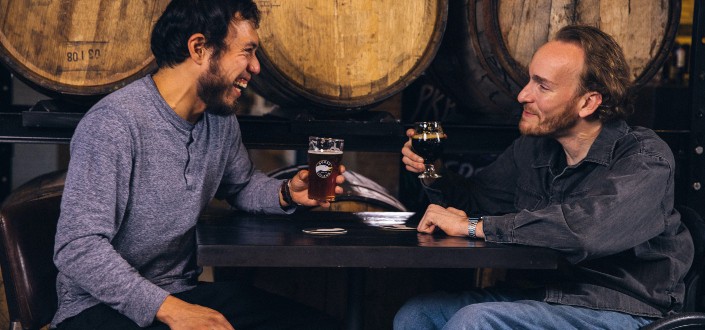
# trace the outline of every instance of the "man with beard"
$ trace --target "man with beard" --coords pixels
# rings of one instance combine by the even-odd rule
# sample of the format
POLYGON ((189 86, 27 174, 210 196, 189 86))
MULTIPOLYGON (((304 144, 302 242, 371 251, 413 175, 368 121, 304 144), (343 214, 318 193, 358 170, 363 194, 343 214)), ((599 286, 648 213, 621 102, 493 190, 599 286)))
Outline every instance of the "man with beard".
MULTIPOLYGON (((517 97, 524 110, 518 127, 522 135, 490 165, 466 180, 449 173, 434 182, 424 181, 426 191, 449 206, 430 205, 418 226, 418 231, 429 234, 438 229, 449 235, 476 238, 490 242, 519 244, 551 248, 560 251, 569 263, 554 272, 540 272, 536 279, 522 277, 523 284, 453 294, 441 293, 412 299, 401 308, 393 321, 396 329, 636 329, 681 308, 684 296, 684 277, 693 259, 693 244, 674 207, 674 160, 670 149, 652 130, 626 125, 629 70, 621 48, 610 36, 593 27, 569 26, 560 30, 552 40, 536 51, 529 66, 530 80, 517 97), (478 220, 466 216, 471 213, 484 215, 478 220)), ((403 161, 409 171, 417 173, 423 171, 423 162, 407 142, 402 149, 403 161)))
POLYGON ((242 143, 238 123, 234 113, 237 100, 253 75, 261 70, 257 59, 259 12, 252 0, 174 0, 169 4, 152 31, 151 47, 159 68, 155 74, 144 77, 109 95, 92 107, 78 126, 71 143, 71 156, 57 229, 54 260, 59 272, 57 280, 58 310, 51 325, 60 329, 234 329, 335 329, 331 319, 319 312, 245 285, 234 283, 198 283, 199 269, 196 265, 195 227, 200 213, 213 197, 225 199, 237 208, 248 212, 282 214, 293 212, 296 205, 328 205, 307 198, 307 171, 301 171, 291 180, 274 180, 255 170, 242 143))

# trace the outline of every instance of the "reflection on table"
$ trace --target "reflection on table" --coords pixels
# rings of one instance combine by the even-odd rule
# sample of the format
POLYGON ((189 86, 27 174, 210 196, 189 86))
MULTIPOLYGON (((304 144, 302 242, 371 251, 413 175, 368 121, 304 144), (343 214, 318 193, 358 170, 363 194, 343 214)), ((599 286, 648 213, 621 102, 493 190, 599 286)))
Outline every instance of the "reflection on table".
POLYGON ((303 212, 288 216, 272 216, 247 214, 240 212, 217 212, 204 214, 197 228, 198 264, 204 266, 229 267, 269 267, 348 268, 347 281, 348 301, 345 313, 346 329, 363 329, 363 306, 365 283, 365 268, 411 268, 440 269, 481 268, 556 269, 562 260, 557 252, 547 249, 505 244, 497 244, 460 237, 450 237, 441 233, 432 235, 419 233, 406 227, 416 227, 418 216, 410 212, 303 212), (305 233, 308 229, 341 228, 345 230, 345 234, 315 235, 305 233))
POLYGON ((363 212, 353 213, 331 212, 306 212, 289 216, 264 216, 235 212, 216 215, 205 214, 197 228, 198 259, 199 265, 212 266, 279 267, 360 267, 383 268, 468 268, 487 267, 533 269, 556 269, 560 259, 558 253, 547 249, 504 244, 497 244, 460 237, 450 237, 441 233, 432 235, 424 234, 411 230, 390 230, 389 226, 406 224, 415 227, 417 220, 412 212, 363 212), (348 232, 338 235, 313 235, 302 231, 311 228, 343 228, 348 232))

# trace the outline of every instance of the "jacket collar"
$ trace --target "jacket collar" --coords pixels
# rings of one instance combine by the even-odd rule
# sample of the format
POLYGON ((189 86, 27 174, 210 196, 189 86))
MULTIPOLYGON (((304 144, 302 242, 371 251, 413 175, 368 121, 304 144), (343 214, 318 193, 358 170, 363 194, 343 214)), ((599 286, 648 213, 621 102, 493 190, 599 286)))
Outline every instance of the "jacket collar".
MULTIPOLYGON (((601 131, 591 146, 586 156, 579 164, 585 162, 591 162, 605 166, 611 162, 613 156, 613 152, 617 142, 621 138, 628 132, 629 127, 624 120, 614 120, 603 124, 601 131)), ((539 152, 532 165, 534 168, 551 166, 554 162, 555 157, 565 157, 562 147, 554 138, 544 137, 540 143, 542 145, 539 152)))

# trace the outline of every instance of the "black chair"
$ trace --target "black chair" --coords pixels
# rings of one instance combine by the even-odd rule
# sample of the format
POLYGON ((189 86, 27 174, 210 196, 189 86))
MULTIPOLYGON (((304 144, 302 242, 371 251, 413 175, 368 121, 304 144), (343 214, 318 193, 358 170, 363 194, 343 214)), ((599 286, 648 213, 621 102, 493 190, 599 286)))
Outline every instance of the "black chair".
POLYGON ((689 230, 693 239, 695 251, 693 263, 685 278, 686 289, 684 305, 682 313, 671 315, 656 321, 642 329, 644 330, 705 329, 705 296, 702 291, 705 287, 704 265, 705 261, 705 223, 699 214, 689 207, 683 206, 678 206, 677 209, 680 213, 683 222, 689 230))
POLYGON ((57 271, 53 263, 53 251, 57 221, 59 217, 61 196, 66 172, 62 171, 43 175, 32 180, 13 191, 4 202, 0 210, 0 265, 4 282, 10 320, 10 330, 29 329, 39 329, 48 324, 52 319, 57 307, 57 298, 55 286, 57 271))

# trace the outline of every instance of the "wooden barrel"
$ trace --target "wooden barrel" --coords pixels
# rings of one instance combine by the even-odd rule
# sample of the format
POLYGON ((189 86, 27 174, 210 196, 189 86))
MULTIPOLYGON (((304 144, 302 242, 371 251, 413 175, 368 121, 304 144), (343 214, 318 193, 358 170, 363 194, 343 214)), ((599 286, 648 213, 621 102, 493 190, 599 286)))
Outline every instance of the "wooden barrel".
POLYGON ((632 73, 632 81, 637 85, 642 85, 651 80, 666 60, 674 43, 679 21, 681 4, 680 0, 634 0, 630 1, 592 0, 466 0, 449 2, 448 24, 444 39, 429 73, 444 91, 470 111, 498 117, 516 118, 520 110, 516 97, 521 89, 528 81, 527 68, 533 54, 540 46, 552 38, 559 29, 569 24, 582 24, 594 26, 613 36, 623 49, 632 73))
POLYGON ((335 111, 367 108, 377 104, 405 88, 427 69, 436 53, 445 27, 447 12, 447 0, 407 0, 403 2, 368 0, 351 1, 309 0, 256 0, 263 14, 259 31, 260 47, 258 54, 262 72, 251 81, 254 89, 267 99, 283 107, 296 108, 315 108, 335 111))
POLYGON ((143 1, 139 0, 44 0, 22 1, 0 0, 0 57, 7 66, 30 85, 50 94, 87 95, 102 95, 113 91, 155 69, 156 65, 150 49, 150 34, 153 26, 170 0, 143 1))

